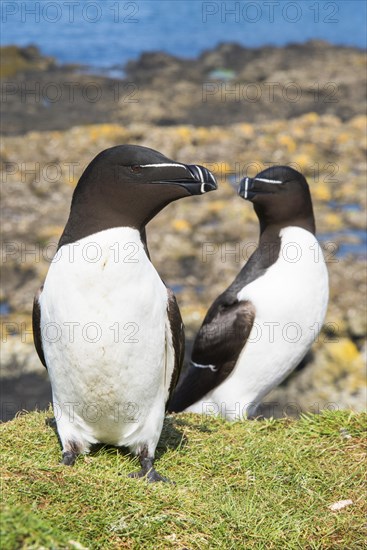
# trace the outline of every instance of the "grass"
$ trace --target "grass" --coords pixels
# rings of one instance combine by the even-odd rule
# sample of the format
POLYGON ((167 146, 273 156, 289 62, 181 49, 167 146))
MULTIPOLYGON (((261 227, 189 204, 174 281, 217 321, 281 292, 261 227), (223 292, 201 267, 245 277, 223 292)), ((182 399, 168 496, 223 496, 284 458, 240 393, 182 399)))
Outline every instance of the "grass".
POLYGON ((365 548, 366 533, 365 506, 363 487, 364 459, 363 439, 367 423, 367 415, 344 411, 326 412, 318 416, 305 416, 298 420, 289 419, 230 423, 221 420, 204 418, 194 415, 179 415, 167 418, 157 454, 157 469, 177 484, 149 484, 145 481, 127 478, 127 474, 138 468, 137 460, 112 448, 103 447, 93 454, 80 457, 73 468, 60 466, 60 449, 55 433, 46 423, 52 411, 25 414, 1 426, 2 454, 2 511, 1 550, 32 549, 157 549, 334 549, 349 550, 365 548), (350 498, 354 503, 336 512, 329 509, 331 503, 350 498))

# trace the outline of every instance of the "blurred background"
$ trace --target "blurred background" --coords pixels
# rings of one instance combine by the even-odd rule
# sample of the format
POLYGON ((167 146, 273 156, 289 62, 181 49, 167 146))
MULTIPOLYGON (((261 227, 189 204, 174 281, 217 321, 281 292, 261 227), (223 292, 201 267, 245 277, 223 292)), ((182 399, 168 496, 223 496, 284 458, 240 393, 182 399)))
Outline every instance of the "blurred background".
POLYGON ((330 274, 331 297, 325 325, 311 352, 291 376, 265 399, 262 410, 265 416, 297 415, 302 412, 344 408, 359 410, 365 408, 366 300, 366 27, 366 3, 362 1, 180 1, 6 1, 1 1, 1 114, 2 274, 0 304, 2 343, 2 420, 9 420, 21 409, 46 408, 52 396, 47 376, 32 345, 31 314, 33 295, 43 281, 68 215, 72 192, 84 168, 99 151, 116 144, 133 143, 151 147, 178 161, 204 164, 216 174, 221 188, 199 203, 195 197, 173 204, 148 226, 148 242, 153 263, 167 284, 175 291, 186 327, 188 355, 196 332, 212 300, 227 287, 257 245, 258 225, 250 204, 238 199, 232 185, 272 164, 289 164, 304 173, 311 187, 318 231, 330 274))

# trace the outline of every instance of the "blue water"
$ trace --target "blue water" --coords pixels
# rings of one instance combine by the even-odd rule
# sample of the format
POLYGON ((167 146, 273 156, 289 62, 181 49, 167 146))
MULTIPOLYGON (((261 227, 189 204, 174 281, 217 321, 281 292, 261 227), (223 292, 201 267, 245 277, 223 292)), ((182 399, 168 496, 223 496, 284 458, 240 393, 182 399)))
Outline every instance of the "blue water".
POLYGON ((367 259, 367 235, 365 230, 359 229, 345 229, 338 231, 320 234, 318 234, 318 239, 324 244, 324 253, 326 260, 331 262, 340 259, 342 259, 348 256, 353 256, 365 260, 367 259))
POLYGON ((363 210, 363 206, 357 203, 347 203, 343 204, 337 201, 329 201, 328 204, 332 209, 336 210, 340 210, 344 212, 359 212, 363 210))
POLYGON ((3 301, 1 302, 0 303, 0 316, 5 316, 9 315, 10 311, 10 307, 8 303, 9 302, 3 301))
POLYGON ((74 62, 102 68, 117 66, 137 57, 144 51, 160 50, 172 54, 185 57, 195 57, 204 50, 214 47, 220 42, 236 42, 249 47, 268 45, 281 46, 291 42, 303 42, 310 39, 321 39, 336 44, 366 48, 366 0, 300 0, 296 1, 280 0, 205 1, 197 0, 93 0, 65 1, 1 0, 1 44, 38 45, 44 54, 55 56, 61 62, 74 62))

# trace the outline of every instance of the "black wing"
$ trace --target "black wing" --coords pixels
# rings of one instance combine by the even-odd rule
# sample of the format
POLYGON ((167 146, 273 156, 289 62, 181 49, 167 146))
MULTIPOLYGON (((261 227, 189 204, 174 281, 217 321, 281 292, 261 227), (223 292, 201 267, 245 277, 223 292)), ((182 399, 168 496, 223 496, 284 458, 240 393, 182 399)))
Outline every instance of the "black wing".
POLYGON ((184 374, 174 393, 170 406, 171 412, 178 412, 183 410, 199 400, 225 380, 233 370, 252 329, 255 316, 255 307, 250 301, 238 301, 237 295, 244 287, 263 275, 276 261, 279 256, 281 241, 278 230, 269 234, 263 233, 258 247, 232 283, 214 302, 210 308, 196 337, 192 353, 192 363, 184 374))
POLYGON ((255 309, 251 302, 245 301, 231 300, 229 295, 225 293, 218 297, 209 310, 197 335, 194 344, 192 354, 192 363, 188 368, 174 393, 169 409, 173 412, 179 412, 196 402, 224 381, 232 371, 247 340, 252 328, 255 316, 255 309))
POLYGON ((35 295, 33 305, 32 322, 33 328, 33 332, 34 344, 39 357, 43 365, 47 368, 47 367, 43 351, 41 335, 41 330, 40 323, 41 313, 40 309, 39 298, 41 294, 43 289, 43 284, 35 295))
POLYGON ((167 287, 168 299, 167 311, 171 332, 175 358, 174 368, 169 389, 169 396, 168 403, 171 398, 179 377, 184 359, 185 347, 185 341, 184 326, 176 299, 172 290, 167 287))

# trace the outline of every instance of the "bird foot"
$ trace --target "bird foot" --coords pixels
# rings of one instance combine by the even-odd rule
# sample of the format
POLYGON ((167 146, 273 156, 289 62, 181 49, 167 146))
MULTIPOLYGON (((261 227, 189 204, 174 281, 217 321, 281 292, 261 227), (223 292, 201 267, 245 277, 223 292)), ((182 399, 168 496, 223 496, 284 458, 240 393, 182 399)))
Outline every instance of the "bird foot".
POLYGON ((144 458, 140 457, 141 469, 139 472, 134 472, 128 475, 128 477, 133 478, 141 478, 145 477, 147 481, 151 483, 160 481, 163 482, 170 482, 168 479, 160 475, 155 469, 153 465, 154 459, 152 458, 144 458))
POLYGON ((65 451, 62 455, 62 459, 61 463, 64 465, 70 466, 74 465, 75 461, 77 457, 77 454, 73 452, 69 451, 65 451))
POLYGON ((170 482, 168 479, 162 476, 153 468, 147 472, 146 471, 142 469, 138 472, 135 472, 128 474, 129 479, 130 478, 141 478, 145 477, 148 482, 159 482, 157 481, 166 482, 170 482))

